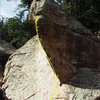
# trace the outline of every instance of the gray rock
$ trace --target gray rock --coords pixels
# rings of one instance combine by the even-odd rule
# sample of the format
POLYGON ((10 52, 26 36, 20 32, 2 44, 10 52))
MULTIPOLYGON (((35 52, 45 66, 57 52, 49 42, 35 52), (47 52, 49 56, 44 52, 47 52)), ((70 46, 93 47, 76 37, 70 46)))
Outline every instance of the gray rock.
POLYGON ((58 95, 56 92, 52 100, 95 100, 99 95, 100 97, 100 70, 98 69, 84 68, 80 68, 75 75, 71 78, 67 84, 62 84, 62 86, 60 86, 60 80, 58 80, 58 84, 56 82, 56 77, 42 48, 37 38, 37 36, 36 36, 30 40, 22 47, 13 54, 10 56, 9 60, 6 65, 5 73, 4 74, 4 78, 6 81, 2 88, 5 90, 6 97, 12 100, 27 100, 25 99, 32 100, 50 100, 50 99, 54 93, 55 90, 57 85, 59 85, 58 86, 57 91, 58 89, 58 95))
POLYGON ((64 13, 59 5, 58 5, 52 0, 34 0, 30 9, 30 17, 33 21, 33 23, 35 22, 35 18, 36 16, 40 16, 40 18, 38 22, 38 30, 40 38, 42 38, 42 41, 40 44, 38 40, 37 36, 36 36, 30 40, 22 47, 10 56, 5 68, 4 77, 5 84, 2 87, 7 97, 12 100, 93 100, 97 99, 100 95, 100 66, 99 68, 100 62, 100 43, 99 39, 98 39, 79 22, 73 17, 69 15, 64 13), (59 76, 57 79, 55 74, 53 70, 42 47, 41 47, 41 43, 43 46, 49 58, 50 57, 51 57, 51 61, 54 66, 56 71, 59 76))
POLYGON ((54 92, 56 87, 56 79, 55 74, 54 74, 52 69, 40 44, 37 38, 37 36, 36 36, 30 40, 22 47, 13 54, 10 57, 8 62, 7 62, 4 74, 4 80, 6 80, 6 81, 2 88, 5 90, 5 93, 8 98, 12 100, 27 100, 25 99, 32 100, 50 100, 50 99, 54 92))
POLYGON ((39 17, 39 19, 37 23, 38 31, 39 36, 42 41, 41 42, 49 58, 50 57, 51 57, 51 61, 55 68, 56 72, 59 76, 59 77, 61 84, 68 82, 68 80, 72 77, 74 73, 76 73, 79 68, 83 67, 94 68, 98 68, 98 67, 100 64, 100 40, 95 36, 87 29, 76 19, 73 16, 69 15, 63 11, 59 5, 52 0, 39 0, 41 1, 34 0, 30 9, 30 20, 31 18, 33 23, 37 20, 34 18, 39 17))
POLYGON ((10 45, 10 44, 5 41, 0 39, 0 75, 1 73, 0 78, 1 78, 3 74, 4 68, 5 65, 7 61, 9 56, 13 53, 14 53, 15 49, 15 48, 10 45))

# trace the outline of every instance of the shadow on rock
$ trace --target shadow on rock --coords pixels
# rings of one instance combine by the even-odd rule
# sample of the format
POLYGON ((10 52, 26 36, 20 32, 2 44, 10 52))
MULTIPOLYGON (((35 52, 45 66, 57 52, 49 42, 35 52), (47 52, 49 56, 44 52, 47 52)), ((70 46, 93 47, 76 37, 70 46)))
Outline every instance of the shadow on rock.
POLYGON ((10 55, 10 54, 5 53, 5 52, 0 50, 0 63, 3 67, 3 71, 4 71, 4 67, 10 55))
POLYGON ((73 76, 69 81, 67 84, 77 87, 85 89, 100 89, 100 68, 96 69, 88 68, 81 68, 79 69, 78 69, 76 74, 74 75, 73 76))
POLYGON ((0 100, 10 100, 12 99, 8 99, 6 96, 5 92, 1 89, 0 90, 0 100))
POLYGON ((100 96, 95 99, 96 100, 100 100, 100 96))

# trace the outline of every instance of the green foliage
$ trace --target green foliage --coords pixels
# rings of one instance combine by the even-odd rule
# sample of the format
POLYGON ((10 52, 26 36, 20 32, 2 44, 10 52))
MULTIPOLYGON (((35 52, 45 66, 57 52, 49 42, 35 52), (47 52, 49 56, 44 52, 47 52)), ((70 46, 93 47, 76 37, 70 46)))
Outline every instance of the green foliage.
MULTIPOLYGON (((29 10, 30 7, 33 0, 20 0, 20 5, 19 3, 16 9, 16 11, 19 11, 18 16, 19 14, 20 18, 23 18, 25 12, 29 10)), ((8 0, 7 0, 9 2, 13 0, 8 0)), ((17 0, 14 0, 15 1, 17 0)))
MULTIPOLYGON (((33 0, 20 0, 21 2, 21 4, 19 4, 20 9, 21 8, 26 8, 24 7, 30 8, 31 4, 33 0)), ((13 0, 7 0, 8 2, 13 1, 13 0)), ((17 0, 14 0, 15 1, 17 0)))
MULTIPOLYGON (((2 33, 2 39, 6 40, 7 41, 11 44, 16 48, 18 48, 22 46, 24 44, 31 38, 35 35, 36 35, 35 31, 34 26, 28 19, 28 15, 27 18, 22 18, 27 16, 24 16, 24 12, 28 11, 30 7, 33 0, 20 0, 21 2, 18 6, 17 10, 19 11, 15 17, 11 18, 10 18, 4 23, 2 23, 4 24, 0 26, 0 33, 2 33)), ((11 0, 6 0, 9 1, 13 1, 11 0)))
POLYGON ((18 5, 18 9, 23 8, 22 10, 19 10, 19 15, 22 20, 23 17, 25 12, 29 10, 30 7, 33 0, 19 0, 22 2, 18 5))
POLYGON ((13 45, 13 46, 17 48, 21 47, 25 42, 26 44, 26 40, 27 41, 35 35, 35 32, 33 24, 27 19, 23 21, 20 21, 22 20, 18 17, 13 17, 15 18, 10 18, 6 21, 8 22, 5 22, 1 28, 2 38, 3 39, 7 41, 13 45))
POLYGON ((21 4, 17 5, 21 8, 28 8, 29 9, 33 0, 20 0, 21 2, 21 4))
POLYGON ((83 25, 92 30, 92 32, 96 32, 100 30, 100 16, 99 18, 100 14, 100 0, 57 0, 65 11, 67 12, 71 12, 71 14, 77 18, 83 25))

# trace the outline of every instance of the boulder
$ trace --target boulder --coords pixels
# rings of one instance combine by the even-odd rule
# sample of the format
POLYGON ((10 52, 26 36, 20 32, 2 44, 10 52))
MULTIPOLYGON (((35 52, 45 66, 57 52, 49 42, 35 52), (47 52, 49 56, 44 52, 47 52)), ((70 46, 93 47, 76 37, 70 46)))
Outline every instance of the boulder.
POLYGON ((15 49, 14 47, 9 44, 9 43, 5 41, 0 39, 0 79, 3 75, 4 67, 7 61, 9 56, 13 53, 14 53, 15 49))
POLYGON ((59 5, 52 0, 34 0, 30 9, 30 18, 34 24, 35 22, 36 24, 36 17, 40 17, 37 23, 38 32, 40 37, 38 40, 38 35, 31 39, 23 46, 10 56, 6 65, 4 73, 4 80, 5 84, 1 87, 4 91, 5 95, 8 99, 15 100, 98 100, 100 97, 100 40, 97 38, 89 31, 78 21, 73 17, 71 15, 67 14, 63 11, 59 5), (56 72, 56 74, 54 72, 52 65, 53 65, 56 72), (49 56, 51 59, 47 60, 49 56), (57 73, 58 77, 56 76, 57 73))
POLYGON ((10 56, 8 62, 7 62, 4 74, 4 79, 5 83, 2 87, 2 89, 4 93, 3 97, 9 98, 6 100, 98 100, 98 99, 100 95, 100 68, 93 69, 84 67, 80 68, 78 68, 77 73, 69 80, 67 84, 62 84, 62 86, 60 86, 60 82, 59 78, 57 78, 51 66, 39 41, 38 40, 37 36, 36 36, 30 40, 22 47, 10 56))
POLYGON ((38 40, 37 36, 36 36, 30 40, 22 47, 9 57, 9 59, 6 65, 5 71, 4 74, 4 80, 6 80, 5 84, 2 87, 4 91, 5 89, 5 93, 8 98, 8 99, 15 100, 50 100, 56 88, 56 77, 48 61, 44 51, 43 50, 38 40))
POLYGON ((66 83, 70 78, 77 70, 78 68, 82 67, 97 68, 100 64, 100 39, 99 39, 95 36, 87 29, 77 20, 72 16, 64 12, 59 5, 52 0, 38 0, 40 1, 34 0, 30 9, 30 18, 34 24, 35 22, 35 17, 39 17, 37 24, 39 36, 42 41, 41 42, 49 58, 50 56, 51 60, 51 61, 53 65, 55 68, 56 72, 59 76, 61 83, 66 83))

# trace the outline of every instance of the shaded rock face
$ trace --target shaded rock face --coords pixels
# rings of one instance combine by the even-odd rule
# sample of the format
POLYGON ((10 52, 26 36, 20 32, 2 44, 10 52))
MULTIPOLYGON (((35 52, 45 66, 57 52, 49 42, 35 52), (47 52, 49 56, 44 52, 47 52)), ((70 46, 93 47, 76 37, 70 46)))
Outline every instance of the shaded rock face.
POLYGON ((77 70, 78 68, 82 67, 97 68, 100 64, 100 40, 98 39, 89 31, 79 22, 73 17, 63 12, 60 6, 56 4, 53 0, 39 0, 41 1, 34 0, 31 7, 30 12, 30 19, 32 19, 34 24, 34 17, 36 16, 40 16, 40 18, 38 21, 38 29, 39 35, 42 40, 41 42, 49 58, 50 57, 51 57, 51 61, 55 68, 57 73, 58 74, 61 81, 61 83, 66 83, 70 78, 77 70))
POLYGON ((4 92, 0 87, 0 100, 10 100, 12 99, 8 99, 5 95, 4 92))
POLYGON ((1 70, 0 75, 0 79, 2 77, 4 69, 4 67, 7 61, 9 56, 15 51, 15 48, 10 45, 10 44, 5 41, 0 39, 0 72, 1 70))

